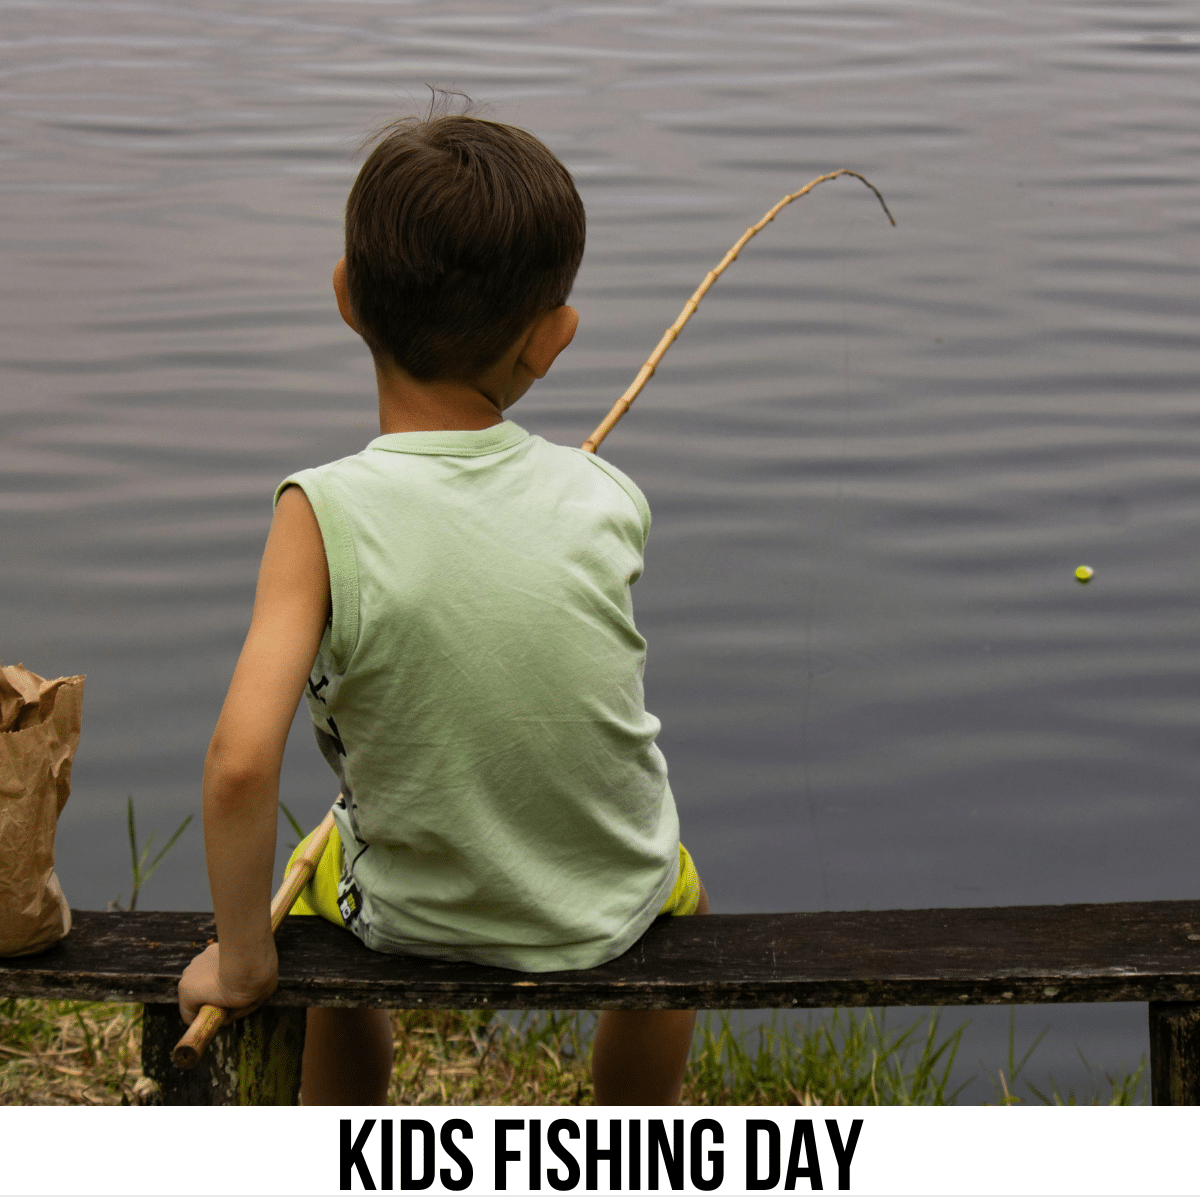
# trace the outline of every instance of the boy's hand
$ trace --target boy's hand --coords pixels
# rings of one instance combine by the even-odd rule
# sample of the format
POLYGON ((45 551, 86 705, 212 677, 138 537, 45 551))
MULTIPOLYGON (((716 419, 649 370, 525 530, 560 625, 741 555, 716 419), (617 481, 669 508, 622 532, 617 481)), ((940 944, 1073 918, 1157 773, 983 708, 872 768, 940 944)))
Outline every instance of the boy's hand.
POLYGON ((185 1024, 190 1026, 203 1004, 211 1004, 227 1010, 228 1016, 226 1023, 248 1014, 261 1005, 276 989, 278 980, 276 959, 272 950, 269 960, 262 963, 262 969, 253 973, 238 972, 235 979, 222 978, 219 945, 214 943, 194 958, 183 973, 178 988, 180 1014, 185 1024))

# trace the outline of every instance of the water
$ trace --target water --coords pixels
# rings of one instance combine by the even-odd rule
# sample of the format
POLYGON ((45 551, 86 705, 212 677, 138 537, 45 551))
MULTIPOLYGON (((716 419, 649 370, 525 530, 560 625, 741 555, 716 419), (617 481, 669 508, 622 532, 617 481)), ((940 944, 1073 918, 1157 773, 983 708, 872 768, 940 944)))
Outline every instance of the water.
MULTIPOLYGON (((857 181, 828 183, 783 213, 716 286, 603 452, 641 482, 655 513, 647 570, 634 598, 650 647, 647 681, 690 845, 718 911, 1170 899, 1195 895, 1200 827, 1195 760, 1197 454, 1200 17, 1184 2, 668 2, 581 4, 463 0, 214 3, 0 2, 3 319, 0 348, 0 655, 45 675, 87 673, 84 734, 59 835, 60 874, 75 906, 100 907, 128 886, 123 803, 134 794, 143 835, 198 812, 202 759, 246 625, 273 487, 287 472, 358 450, 376 431, 370 362, 335 312, 328 282, 360 138, 381 120, 424 104, 426 84, 460 89, 543 138, 573 169, 589 213, 589 247, 573 300, 583 316, 576 344, 512 415, 532 431, 565 443, 582 441, 724 249, 786 191, 840 165, 864 172, 889 198, 897 229, 857 181), (1080 562, 1097 570, 1086 589, 1072 579, 1080 562)), ((1030 1070, 1073 1082, 1074 1043, 1105 1067, 1146 1052, 1143 1006, 1020 1010, 1021 1037, 1054 1024, 1030 1070)), ((200 839, 191 829, 142 895, 147 907, 207 907, 200 839)), ((289 743, 282 795, 311 824, 330 799, 330 779, 303 726, 289 743)), ((965 1065, 1003 1062, 1007 1013, 975 1010, 965 1065)))

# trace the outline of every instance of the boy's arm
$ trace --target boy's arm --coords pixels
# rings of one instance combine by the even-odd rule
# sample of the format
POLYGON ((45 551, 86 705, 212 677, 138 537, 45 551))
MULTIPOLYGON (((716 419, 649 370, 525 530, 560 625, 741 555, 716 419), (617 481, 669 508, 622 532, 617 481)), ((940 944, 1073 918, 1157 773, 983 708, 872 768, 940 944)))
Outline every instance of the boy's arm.
POLYGON ((180 1013, 188 1024, 203 1003, 213 1003, 239 1016, 257 1006, 274 991, 277 980, 275 949, 270 927, 270 901, 275 848, 279 775, 287 735, 314 661, 330 611, 329 574, 319 527, 302 489, 291 486, 279 498, 263 556, 251 623, 207 754, 203 788, 203 814, 207 867, 219 940, 187 967, 179 985, 180 1013))

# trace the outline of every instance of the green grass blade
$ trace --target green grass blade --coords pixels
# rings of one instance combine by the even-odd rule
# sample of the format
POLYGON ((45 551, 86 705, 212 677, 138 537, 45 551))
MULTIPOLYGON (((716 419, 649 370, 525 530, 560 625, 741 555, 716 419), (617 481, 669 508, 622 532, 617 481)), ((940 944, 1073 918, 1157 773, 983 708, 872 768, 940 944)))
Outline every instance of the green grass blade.
MULTIPOLYGON (((147 868, 142 878, 143 882, 147 880, 164 857, 192 821, 194 814, 188 814, 184 820, 147 868)), ((145 851, 149 852, 149 840, 145 851)))
POLYGON ((132 867, 132 876, 136 883, 139 872, 138 852, 133 801, 131 793, 127 798, 127 825, 132 867))
POLYGON ((279 808, 290 824, 297 837, 302 839, 307 834, 288 807, 281 801, 279 801, 279 808))

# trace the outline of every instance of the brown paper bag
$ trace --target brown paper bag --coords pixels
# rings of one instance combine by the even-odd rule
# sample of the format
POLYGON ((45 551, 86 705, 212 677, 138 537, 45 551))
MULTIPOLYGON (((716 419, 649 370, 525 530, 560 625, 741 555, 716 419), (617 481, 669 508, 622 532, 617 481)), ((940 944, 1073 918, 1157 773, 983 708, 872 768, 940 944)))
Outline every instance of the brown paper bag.
POLYGON ((22 667, 0 666, 0 957, 33 953, 53 945, 71 929, 70 909, 54 872, 54 840, 57 820, 69 796, 72 763, 80 735, 84 676, 47 681, 22 667))

